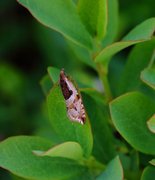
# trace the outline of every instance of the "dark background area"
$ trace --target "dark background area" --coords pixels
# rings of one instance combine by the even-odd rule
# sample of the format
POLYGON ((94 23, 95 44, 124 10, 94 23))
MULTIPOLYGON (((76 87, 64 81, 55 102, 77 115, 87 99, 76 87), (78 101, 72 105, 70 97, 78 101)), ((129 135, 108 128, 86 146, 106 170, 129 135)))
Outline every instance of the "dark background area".
MULTIPOLYGON (((46 113, 44 113, 45 109, 43 103, 45 99, 39 83, 42 77, 46 74, 48 66, 54 66, 58 68, 64 68, 72 74, 75 68, 86 71, 94 76, 97 74, 90 68, 78 61, 61 35, 43 26, 36 21, 26 9, 13 0, 1 0, 0 3, 0 141, 10 136, 25 134, 26 135, 34 134, 37 135, 44 135, 47 133, 48 125, 46 113)), ((155 16, 154 5, 155 5, 154 0, 141 0, 143 1, 135 0, 119 0, 119 7, 120 11, 119 16, 119 30, 117 39, 119 39, 135 26, 147 18, 155 16)), ((0 180, 18 179, 3 170, 0 170, 0 180)), ((120 59, 128 54, 130 48, 129 48, 119 54, 120 59)))

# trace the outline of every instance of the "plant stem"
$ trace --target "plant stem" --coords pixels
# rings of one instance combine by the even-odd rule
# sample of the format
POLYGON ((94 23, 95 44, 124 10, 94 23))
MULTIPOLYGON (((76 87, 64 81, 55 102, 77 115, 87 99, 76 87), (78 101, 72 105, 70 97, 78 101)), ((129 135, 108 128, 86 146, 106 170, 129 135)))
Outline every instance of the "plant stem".
MULTIPOLYGON (((97 63, 96 62, 96 66, 98 73, 99 77, 102 82, 103 87, 106 100, 106 102, 108 102, 112 100, 112 95, 108 79, 107 74, 108 76, 108 69, 107 64, 97 63)), ((92 59, 95 59, 96 55, 101 51, 101 45, 99 41, 98 43, 97 39, 94 44, 95 44, 95 46, 94 51, 92 55, 92 59)))
POLYGON ((103 65, 98 63, 97 66, 98 73, 103 85, 104 90, 106 99, 107 103, 108 102, 112 100, 112 95, 108 79, 107 74, 107 72, 106 67, 105 69, 103 65))
POLYGON ((88 167, 91 172, 93 172, 94 175, 97 176, 102 172, 103 172, 106 166, 103 164, 99 162, 92 156, 90 157, 88 158, 90 159, 87 159, 83 158, 80 162, 81 164, 88 167))

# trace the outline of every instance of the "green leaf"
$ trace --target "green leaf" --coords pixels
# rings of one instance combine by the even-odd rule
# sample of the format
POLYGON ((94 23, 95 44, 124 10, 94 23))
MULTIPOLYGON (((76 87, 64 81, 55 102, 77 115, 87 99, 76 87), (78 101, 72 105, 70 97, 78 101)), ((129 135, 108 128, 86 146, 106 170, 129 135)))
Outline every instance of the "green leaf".
POLYGON ((155 133, 155 114, 147 121, 147 125, 149 129, 152 133, 155 133))
POLYGON ((118 28, 118 2, 117 0, 107 0, 108 5, 107 5, 108 7, 107 14, 108 12, 107 19, 108 17, 107 22, 108 20, 107 25, 107 32, 104 38, 102 43, 102 47, 104 47, 112 43, 115 39, 117 34, 118 28))
POLYGON ((32 151, 36 149, 38 149, 44 151, 50 148, 52 144, 51 143, 51 142, 41 138, 36 137, 20 136, 19 137, 15 137, 9 138, 4 141, 0 143, 0 166, 5 169, 9 170, 12 173, 27 179, 42 180, 68 179, 72 177, 72 179, 78 175, 82 174, 87 171, 85 167, 78 164, 74 161, 69 159, 57 157, 40 157, 35 155, 32 151))
POLYGON ((59 80, 60 72, 61 71, 57 68, 53 67, 48 67, 47 69, 49 76, 53 83, 54 84, 59 80))
POLYGON ((92 74, 85 71, 82 70, 84 69, 80 69, 76 70, 76 74, 74 69, 72 72, 73 73, 71 73, 74 78, 79 86, 80 86, 80 91, 82 90, 81 88, 92 88, 92 87, 96 88, 96 83, 97 85, 96 81, 96 77, 92 74))
POLYGON ((74 53, 74 54, 80 61, 93 68, 94 69, 96 69, 96 65, 93 60, 91 56, 91 52, 87 49, 81 46, 75 45, 77 44, 70 42, 72 41, 68 41, 68 44, 74 53))
POLYGON ((76 122, 72 122, 68 117, 67 115, 67 111, 65 101, 61 91, 60 87, 56 84, 52 89, 50 93, 47 98, 47 103, 50 121, 52 125, 53 128, 58 135, 64 139, 64 141, 75 141, 79 143, 83 149, 84 153, 85 158, 86 157, 90 156, 92 149, 93 142, 92 137, 91 129, 90 125, 89 120, 87 117, 86 122, 84 125, 80 125, 82 124, 76 122))
POLYGON ((88 31, 89 31, 92 36, 96 37, 101 40, 105 35, 106 34, 107 26, 107 0, 90 0, 92 1, 86 0, 79 0, 78 3, 78 8, 79 14, 88 31))
POLYGON ((121 96, 114 100, 110 103, 110 109, 112 120, 116 128, 119 132, 126 140, 128 143, 136 149, 144 153, 151 154, 155 155, 155 150, 154 146, 155 142, 155 135, 149 131, 148 126, 147 128, 146 122, 152 115, 155 111, 155 103, 150 99, 142 94, 137 92, 133 92, 121 96))
POLYGON ((155 165, 155 159, 153 159, 150 161, 150 165, 151 163, 154 167, 155 165))
POLYGON ((123 170, 119 157, 114 158, 111 162, 110 160, 110 162, 107 166, 107 167, 103 173, 98 177, 97 178, 96 180, 122 180, 123 178, 123 170))
POLYGON ((155 175, 155 167, 149 166, 145 168, 142 174, 141 179, 142 180, 153 180, 155 175))
POLYGON ((102 93, 93 88, 82 88, 80 89, 82 93, 88 95, 89 96, 97 102, 103 103, 105 105, 106 102, 105 97, 102 93))
POLYGON ((119 89, 120 93, 124 93, 125 92, 134 90, 139 88, 142 84, 142 82, 140 78, 141 71, 143 71, 148 65, 152 55, 153 49, 154 51, 155 44, 155 40, 154 37, 151 41, 145 42, 142 43, 135 46, 132 50, 128 58, 127 63, 122 74, 122 79, 121 77, 120 85, 119 89))
POLYGON ((31 13, 37 20, 50 28, 51 28, 59 32, 67 38, 75 43, 86 47, 90 49, 92 48, 92 40, 89 34, 86 30, 79 17, 76 11, 76 8, 74 4, 71 0, 51 0, 47 2, 43 0, 18 0, 18 2, 28 9, 31 13))
POLYGON ((125 41, 139 41, 139 40, 141 41, 150 39, 153 34, 155 30, 155 17, 151 18, 150 18, 146 20, 145 21, 138 25, 126 35, 123 39, 125 41))
POLYGON ((141 80, 149 86, 155 90, 155 68, 151 67, 153 68, 147 68, 141 72, 141 80))
POLYGON ((43 77, 40 82, 41 87, 45 95, 47 95, 53 85, 53 83, 51 81, 50 77, 47 75, 43 76, 43 77))
POLYGON ((20 177, 13 174, 10 174, 11 178, 11 180, 25 180, 25 179, 20 177))
POLYGON ((42 151, 34 150, 33 152, 37 155, 42 156, 59 157, 70 158, 68 159, 78 160, 82 159, 83 155, 83 151, 81 147, 78 143, 74 142, 73 142, 69 141, 71 142, 66 142, 53 147, 46 151, 42 151))
POLYGON ((104 102, 104 97, 100 95, 94 90, 87 89, 83 89, 82 92, 84 103, 85 106, 88 113, 88 115, 90 119, 92 127, 93 137, 94 139, 93 154, 97 159, 99 161, 105 163, 109 162, 111 159, 115 157, 116 153, 114 147, 114 140, 113 133, 110 128, 109 123, 109 119, 110 119, 109 115, 108 108, 103 102, 104 102))
POLYGON ((76 62, 74 62, 70 59, 72 58, 70 55, 66 40, 63 36, 55 31, 53 31, 49 28, 46 27, 39 23, 35 23, 35 37, 37 40, 38 50, 41 54, 44 59, 44 62, 46 62, 46 65, 51 65, 55 67, 64 68, 69 68, 69 69, 73 67, 73 63, 76 64, 76 62))
POLYGON ((130 46, 134 44, 149 40, 153 34, 155 30, 155 18, 151 18, 147 20, 146 20, 134 28, 129 34, 124 37, 122 41, 114 43, 106 47, 96 56, 95 61, 96 62, 103 62, 107 64, 108 64, 109 60, 112 56, 125 48, 130 46))

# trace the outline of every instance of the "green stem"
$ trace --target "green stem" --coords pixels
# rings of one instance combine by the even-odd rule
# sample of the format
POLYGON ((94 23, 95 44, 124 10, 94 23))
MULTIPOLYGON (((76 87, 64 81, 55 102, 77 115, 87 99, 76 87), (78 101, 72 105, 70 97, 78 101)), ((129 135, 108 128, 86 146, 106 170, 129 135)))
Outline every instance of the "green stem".
POLYGON ((88 167, 89 170, 96 176, 98 176, 102 171, 103 173, 103 169, 104 170, 106 166, 103 164, 99 162, 92 156, 88 159, 83 158, 82 161, 80 161, 81 164, 88 167))
MULTIPOLYGON (((104 90, 106 101, 108 102, 112 100, 112 95, 108 79, 107 74, 108 76, 108 69, 107 64, 96 63, 96 65, 99 77, 102 82, 102 83, 104 90)), ((101 43, 100 43, 96 40, 94 43, 95 47, 94 45, 94 52, 92 54, 92 59, 95 59, 96 55, 101 51, 101 43)))
POLYGON ((112 95, 108 79, 107 74, 107 68, 105 67, 101 64, 97 64, 97 68, 99 76, 102 82, 104 89, 105 95, 107 102, 111 101, 112 99, 112 95))

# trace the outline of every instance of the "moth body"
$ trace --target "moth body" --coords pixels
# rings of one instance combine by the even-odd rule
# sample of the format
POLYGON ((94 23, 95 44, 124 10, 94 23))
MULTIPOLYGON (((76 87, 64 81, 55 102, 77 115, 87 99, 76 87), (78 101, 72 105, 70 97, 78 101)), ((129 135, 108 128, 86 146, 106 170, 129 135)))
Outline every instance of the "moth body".
POLYGON ((75 87, 69 78, 65 75, 64 70, 61 70, 60 75, 60 84, 62 92, 63 95, 66 103, 67 113, 68 116, 70 120, 80 122, 78 123, 84 124, 86 119, 86 115, 84 107, 81 96, 80 95, 75 87))

